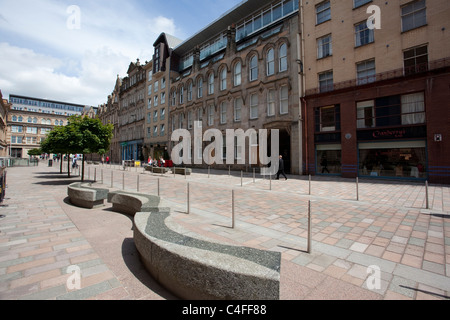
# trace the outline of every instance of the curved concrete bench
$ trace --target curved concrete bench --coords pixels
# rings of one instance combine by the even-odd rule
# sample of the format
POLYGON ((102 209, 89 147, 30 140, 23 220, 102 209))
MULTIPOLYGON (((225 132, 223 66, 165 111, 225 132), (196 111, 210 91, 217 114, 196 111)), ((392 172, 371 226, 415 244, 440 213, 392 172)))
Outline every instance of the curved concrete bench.
POLYGON ((172 169, 172 173, 183 175, 191 175, 192 171, 192 170, 193 169, 189 168, 184 169, 186 168, 177 167, 173 167, 172 169))
POLYGON ((104 205, 104 201, 108 196, 109 189, 95 188, 92 187, 91 183, 86 183, 76 182, 78 183, 73 183, 68 186, 67 193, 71 203, 79 207, 90 209, 103 206, 104 205))
POLYGON ((160 198, 156 196, 145 194, 139 193, 135 193, 120 191, 109 192, 108 197, 108 203, 112 203, 114 211, 122 213, 133 216, 138 212, 160 212, 158 211, 170 212, 170 208, 161 206, 162 204, 160 198))
POLYGON ((161 174, 165 174, 169 172, 170 170, 169 168, 161 167, 145 166, 145 170, 154 173, 161 174))
POLYGON ((175 227, 167 227, 171 220, 168 212, 140 212, 135 215, 134 222, 134 241, 145 267, 158 282, 180 298, 190 300, 214 300, 218 299, 231 300, 279 300, 281 254, 252 248, 225 245, 190 237, 174 231, 175 227))

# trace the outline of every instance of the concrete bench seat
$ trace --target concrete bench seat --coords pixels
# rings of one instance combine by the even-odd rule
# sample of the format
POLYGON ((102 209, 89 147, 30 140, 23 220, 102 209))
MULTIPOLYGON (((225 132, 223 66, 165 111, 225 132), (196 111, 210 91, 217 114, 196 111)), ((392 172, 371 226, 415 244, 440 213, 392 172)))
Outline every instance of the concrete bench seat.
POLYGON ((71 203, 76 206, 89 209, 100 207, 104 205, 104 200, 106 200, 108 196, 109 189, 97 188, 92 187, 92 183, 86 183, 76 182, 78 183, 73 183, 68 186, 67 193, 71 203))
POLYGON ((181 299, 196 300, 278 300, 280 288, 280 275, 281 253, 268 251, 245 247, 227 245, 188 236, 186 231, 173 231, 181 228, 173 222, 168 212, 138 212, 134 218, 134 241, 145 267, 154 278, 163 286, 181 299))
POLYGON ((150 166, 146 165, 148 166, 145 166, 145 170, 154 173, 161 174, 165 174, 169 172, 171 170, 168 168, 162 167, 158 167, 150 166))
POLYGON ((173 174, 175 170, 175 174, 186 175, 190 175, 192 174, 192 170, 193 169, 189 168, 173 167, 172 170, 172 174, 173 174))
POLYGON ((164 205, 159 197, 151 195, 139 193, 135 193, 120 191, 115 191, 109 193, 107 197, 108 203, 112 203, 114 211, 122 213, 133 216, 138 212, 158 212, 160 211, 169 212, 170 208, 164 205))

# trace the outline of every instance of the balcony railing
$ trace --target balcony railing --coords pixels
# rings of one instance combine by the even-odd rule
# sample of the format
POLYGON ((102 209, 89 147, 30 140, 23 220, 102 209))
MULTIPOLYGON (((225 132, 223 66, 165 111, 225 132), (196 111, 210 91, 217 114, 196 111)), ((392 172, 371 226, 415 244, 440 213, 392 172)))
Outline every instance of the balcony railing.
POLYGON ((361 77, 354 79, 337 83, 330 85, 323 85, 313 89, 306 90, 306 96, 319 94, 322 93, 326 93, 338 90, 350 88, 364 85, 382 81, 405 77, 447 67, 450 67, 450 57, 449 57, 438 60, 432 61, 427 63, 414 65, 409 67, 406 67, 372 75, 365 77, 361 77))

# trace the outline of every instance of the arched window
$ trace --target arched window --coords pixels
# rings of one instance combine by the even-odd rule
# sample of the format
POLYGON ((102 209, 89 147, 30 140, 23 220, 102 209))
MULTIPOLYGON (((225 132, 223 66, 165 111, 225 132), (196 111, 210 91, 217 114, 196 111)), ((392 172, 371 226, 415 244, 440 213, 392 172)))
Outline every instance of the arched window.
POLYGON ((288 67, 287 54, 287 46, 288 45, 284 44, 279 48, 279 72, 287 71, 288 67))
POLYGON ((214 75, 212 72, 209 76, 208 81, 208 94, 214 94, 214 75))
POLYGON ((193 99, 193 83, 191 80, 188 85, 188 101, 192 101, 193 99))
POLYGON ((275 72, 275 62, 274 49, 271 48, 267 53, 266 60, 267 72, 267 76, 273 75, 275 72))
POLYGON ((198 83, 197 97, 200 98, 204 97, 203 96, 203 79, 201 78, 199 78, 198 83))
POLYGON ((234 70, 234 86, 238 86, 241 85, 242 67, 241 62, 237 62, 235 65, 234 70))
POLYGON ((220 90, 222 91, 227 89, 227 68, 225 67, 221 70, 220 77, 220 90))
POLYGON ((254 55, 250 60, 250 81, 254 81, 258 79, 258 60, 256 55, 254 55))

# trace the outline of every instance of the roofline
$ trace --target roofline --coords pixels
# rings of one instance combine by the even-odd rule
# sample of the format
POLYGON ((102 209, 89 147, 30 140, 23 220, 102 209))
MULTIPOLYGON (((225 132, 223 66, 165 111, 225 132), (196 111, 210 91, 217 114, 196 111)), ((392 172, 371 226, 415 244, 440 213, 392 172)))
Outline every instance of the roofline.
POLYGON ((86 105, 77 104, 69 102, 60 101, 52 100, 45 99, 32 97, 19 95, 11 94, 9 95, 9 99, 11 99, 11 97, 34 100, 46 102, 63 104, 86 108, 87 107, 98 108, 98 107, 86 105))
POLYGON ((196 45, 209 40, 219 33, 226 31, 228 27, 247 17, 256 11, 271 4, 275 0, 244 0, 223 14, 204 28, 189 38, 173 49, 174 52, 181 55, 192 49, 196 45))

